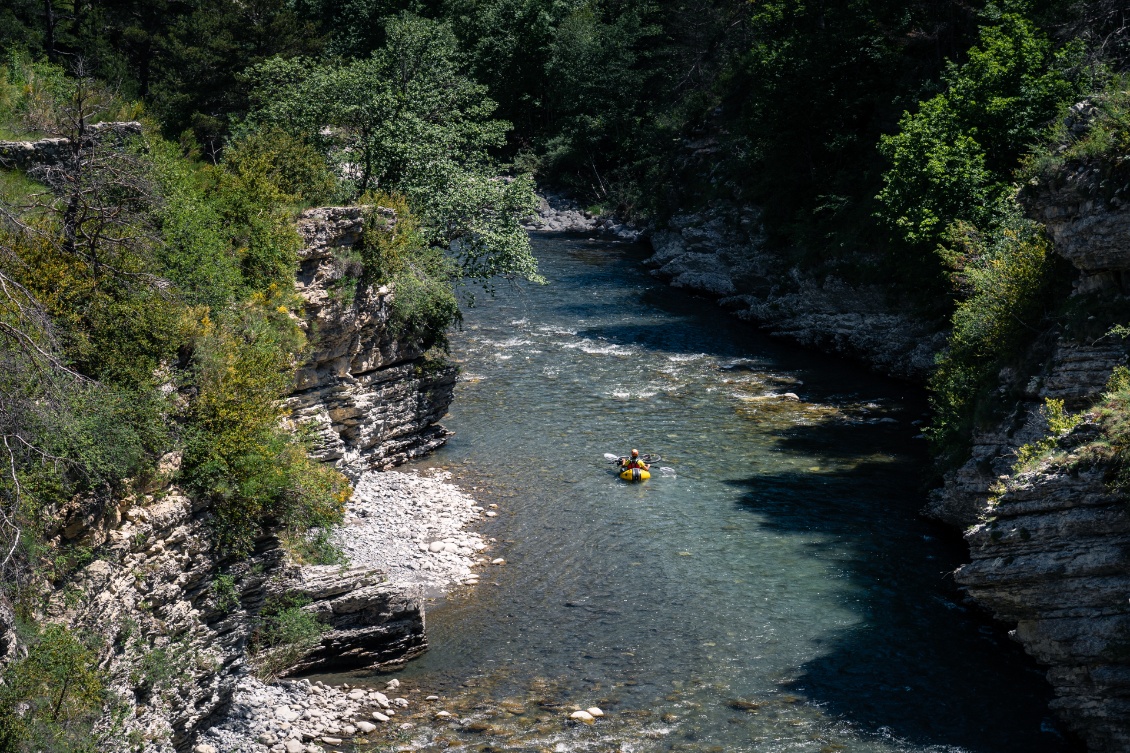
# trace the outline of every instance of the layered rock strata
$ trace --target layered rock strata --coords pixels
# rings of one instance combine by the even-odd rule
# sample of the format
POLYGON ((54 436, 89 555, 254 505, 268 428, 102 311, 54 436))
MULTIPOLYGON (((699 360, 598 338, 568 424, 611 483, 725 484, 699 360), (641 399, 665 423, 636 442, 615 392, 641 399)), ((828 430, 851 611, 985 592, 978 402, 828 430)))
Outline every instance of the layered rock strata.
POLYGON ((313 346, 307 362, 298 372, 297 388, 290 400, 294 420, 312 430, 316 457, 333 464, 355 480, 363 471, 385 469, 428 452, 443 444, 450 434, 438 423, 453 399, 456 368, 427 361, 419 345, 402 342, 389 325, 395 290, 359 284, 360 264, 358 245, 369 211, 390 226, 397 220, 391 210, 363 207, 330 207, 307 210, 299 218, 298 229, 304 240, 296 288, 305 302, 306 327, 313 346))
POLYGON ((758 209, 719 204, 704 212, 678 214, 670 220, 666 228, 654 232, 650 238, 654 253, 647 261, 654 274, 670 284, 717 298, 720 305, 741 319, 758 324, 770 334, 866 363, 876 370, 900 378, 922 381, 933 365, 934 354, 945 344, 945 335, 936 324, 915 317, 906 301, 891 300, 890 291, 879 286, 851 285, 831 274, 820 279, 802 273, 768 245, 758 209))
MULTIPOLYGON (((99 558, 72 574, 66 588, 53 593, 45 610, 48 619, 104 639, 99 669, 112 694, 113 717, 105 722, 107 738, 122 742, 121 750, 142 742, 146 750, 167 753, 190 744, 197 731, 224 714, 237 681, 249 672, 248 646, 262 610, 283 594, 309 602, 302 608, 320 617, 329 627, 320 644, 300 661, 300 668, 379 667, 397 664, 426 649, 421 599, 412 592, 384 583, 384 575, 369 568, 286 568, 283 553, 273 536, 262 539, 254 555, 224 567, 215 558, 207 505, 193 502, 175 486, 160 486, 153 493, 130 498, 93 517, 78 512, 60 521, 53 544, 96 549, 99 558)), ((175 472, 175 458, 165 468, 175 472)))
POLYGON ((1070 261, 1076 271, 1073 294, 1080 309, 1094 312, 1086 322, 1067 324, 1041 339, 1051 343, 1049 356, 1033 374, 1001 372, 1002 389, 1022 384, 1023 398, 1008 419, 976 436, 972 456, 962 467, 946 476, 944 488, 933 495, 926 513, 967 529, 971 561, 955 574, 972 599, 1016 627, 1012 634, 1032 656, 1049 667, 1047 676, 1057 695, 1052 707, 1085 741, 1090 751, 1130 751, 1130 511, 1125 495, 1114 493, 1106 482, 1112 468, 1091 460, 1080 462, 1080 448, 1103 440, 1092 416, 1060 442, 1060 451, 1036 468, 1014 473, 1018 447, 1044 438, 1048 429, 1041 407, 1047 398, 1062 400, 1070 411, 1084 411, 1099 398, 1114 368, 1127 362, 1127 343, 1100 334, 1113 323, 1124 323, 1130 277, 1130 210, 1103 195, 1109 185, 1094 167, 1076 166, 1056 185, 1035 188, 1027 199, 1031 214, 1046 225, 1056 253, 1070 261), (1110 321, 1103 319, 1103 312, 1114 312, 1110 321))
MULTIPOLYGON (((199 733, 227 716, 235 686, 252 671, 254 634, 264 615, 280 603, 297 603, 328 627, 318 644, 289 666, 289 672, 389 667, 426 650, 422 596, 416 585, 389 581, 387 573, 372 566, 297 567, 290 565, 276 538, 264 535, 249 557, 235 561, 221 559, 213 547, 208 503, 192 500, 172 483, 180 459, 169 455, 145 492, 117 502, 75 500, 57 512, 45 535, 56 552, 93 552, 93 561, 76 564, 57 588, 46 587, 45 619, 103 639, 98 667, 113 697, 100 734, 118 750, 142 749, 154 753, 189 749, 199 733)), ((391 465, 432 449, 444 441, 448 433, 435 423, 450 403, 455 369, 427 362, 418 346, 400 342, 388 326, 393 291, 359 287, 350 301, 336 283, 350 273, 367 209, 327 208, 304 212, 299 228, 306 242, 297 285, 306 303, 305 324, 314 350, 299 374, 299 388, 291 399, 295 419, 314 426, 321 457, 355 476, 367 469, 391 465)), ((19 650, 13 630, 0 630, 0 650, 10 656, 19 650)), ((44 165, 58 142, 23 150, 44 165)), ((14 625, 14 616, 0 613, 5 628, 14 625)))

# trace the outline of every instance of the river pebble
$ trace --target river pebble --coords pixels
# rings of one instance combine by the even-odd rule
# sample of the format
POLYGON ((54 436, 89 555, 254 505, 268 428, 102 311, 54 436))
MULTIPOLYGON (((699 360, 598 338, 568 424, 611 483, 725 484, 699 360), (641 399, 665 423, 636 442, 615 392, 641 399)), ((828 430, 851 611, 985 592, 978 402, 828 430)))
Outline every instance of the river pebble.
MULTIPOLYGON (((379 728, 373 722, 388 723, 394 713, 389 706, 407 709, 412 703, 406 698, 389 699, 378 691, 345 685, 337 687, 301 680, 285 680, 269 685, 250 677, 241 679, 233 695, 231 711, 222 722, 201 734, 194 749, 196 753, 220 752, 225 753, 325 753, 325 746, 341 746, 342 740, 370 734, 379 728)), ((399 682, 395 681, 389 688, 399 687, 399 682)))
POLYGON ((353 496, 346 506, 344 523, 334 534, 335 541, 355 565, 370 566, 385 571, 392 582, 445 590, 457 584, 465 584, 473 574, 472 568, 487 561, 478 555, 489 546, 478 533, 463 530, 466 526, 482 519, 483 514, 474 499, 449 482, 451 475, 445 472, 428 475, 388 471, 365 473, 358 482, 353 496))

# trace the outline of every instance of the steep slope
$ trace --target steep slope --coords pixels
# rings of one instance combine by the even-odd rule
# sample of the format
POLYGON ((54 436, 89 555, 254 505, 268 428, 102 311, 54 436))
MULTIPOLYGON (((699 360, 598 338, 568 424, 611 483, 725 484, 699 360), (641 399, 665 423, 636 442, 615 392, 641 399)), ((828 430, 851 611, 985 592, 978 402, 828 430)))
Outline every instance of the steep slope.
POLYGON ((926 512, 956 525, 971 526, 966 533, 972 561, 955 574, 970 596, 1000 619, 1017 625, 1013 634, 1029 653, 1049 667, 1047 676, 1058 695, 1052 706, 1095 752, 1130 750, 1130 511, 1125 496, 1110 487, 1113 466, 1092 450, 1107 441, 1093 411, 1033 468, 1013 469, 1020 446, 1038 441, 1049 432, 1043 401, 1061 399, 1068 410, 1088 410, 1103 392, 1114 368, 1127 362, 1126 342, 1103 334, 1130 313, 1130 212, 1112 188, 1109 171, 1098 164, 1076 163, 1063 167, 1053 179, 1032 189, 1026 201, 1033 217, 1045 223, 1056 253, 1070 261, 1077 273, 1067 310, 1078 312, 1043 338, 1053 343, 1051 355, 1034 374, 1002 374, 1002 380, 1025 383, 1024 398, 1007 419, 977 437, 971 459, 945 479, 945 487, 934 495, 926 512))

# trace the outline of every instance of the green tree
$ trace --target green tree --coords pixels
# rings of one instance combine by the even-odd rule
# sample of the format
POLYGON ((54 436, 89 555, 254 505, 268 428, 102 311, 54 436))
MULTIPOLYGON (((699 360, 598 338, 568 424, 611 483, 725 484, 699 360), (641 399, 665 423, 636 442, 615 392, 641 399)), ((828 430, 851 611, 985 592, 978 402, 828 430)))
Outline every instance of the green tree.
POLYGON ((504 144, 508 123, 490 118, 495 106, 481 87, 461 72, 456 39, 447 25, 404 14, 386 23, 387 45, 366 59, 340 64, 319 65, 305 60, 276 58, 251 70, 255 105, 248 126, 269 125, 289 131, 313 144, 336 168, 356 197, 372 189, 397 192, 407 196, 423 222, 421 232, 430 243, 452 248, 463 258, 468 275, 484 278, 495 275, 536 278, 536 267, 519 220, 537 207, 529 179, 500 180, 491 152, 504 144))
POLYGON ((1070 64, 1082 52, 1073 46, 1056 53, 1050 41, 1026 17, 1014 12, 1001 13, 981 28, 978 44, 969 50, 967 63, 949 65, 943 79, 946 90, 902 116, 898 133, 881 139, 881 149, 892 165, 883 177, 880 215, 904 246, 922 257, 931 255, 952 223, 959 220, 986 229, 1010 188, 1010 179, 1022 153, 1033 144, 1063 104, 1079 92, 1070 64))

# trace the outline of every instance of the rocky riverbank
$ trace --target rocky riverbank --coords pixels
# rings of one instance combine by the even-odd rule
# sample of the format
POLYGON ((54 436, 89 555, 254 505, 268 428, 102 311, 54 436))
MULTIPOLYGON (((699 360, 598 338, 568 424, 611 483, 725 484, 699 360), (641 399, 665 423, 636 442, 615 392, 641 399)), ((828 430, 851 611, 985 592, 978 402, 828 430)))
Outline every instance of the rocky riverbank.
POLYGON ((653 269, 652 273, 669 284, 716 298, 720 306, 738 318, 756 324, 773 336, 788 339, 809 347, 861 361, 882 374, 922 382, 934 363, 934 354, 944 346, 946 334, 938 324, 915 316, 912 300, 901 300, 883 285, 851 284, 831 273, 818 277, 807 274, 768 244, 758 209, 718 203, 705 210, 673 216, 665 227, 655 231, 650 239, 654 253, 645 263, 653 269))
POLYGON ((719 202, 701 211, 676 214, 664 226, 647 231, 587 212, 566 197, 546 192, 537 216, 525 226, 531 231, 580 233, 607 236, 630 242, 649 242, 654 253, 645 261, 652 274, 672 285, 717 299, 720 306, 738 318, 755 324, 774 336, 863 362, 882 374, 922 382, 934 364, 934 355, 945 345, 946 333, 939 324, 913 315, 914 301, 895 297, 882 285, 851 284, 831 273, 818 278, 804 273, 783 254, 769 246, 758 209, 719 202))
POLYGON ((524 224, 525 229, 532 231, 574 233, 599 235, 627 242, 637 242, 646 238, 646 230, 630 222, 623 222, 612 216, 595 214, 583 208, 574 201, 563 195, 550 192, 540 192, 540 204, 536 215, 528 219, 524 224))
POLYGON ((481 553, 488 549, 489 543, 477 533, 464 530, 467 525, 498 514, 479 506, 475 500, 447 481, 451 475, 446 473, 429 476, 391 471, 365 474, 358 482, 352 499, 347 504, 345 522, 333 537, 353 564, 376 568, 388 574, 389 581, 408 587, 419 586, 428 592, 443 591, 457 584, 474 585, 479 581, 474 568, 488 564, 481 553))
MULTIPOLYGON (((475 500, 447 481, 451 475, 440 471, 430 476, 391 471, 362 474, 347 505, 345 522, 332 535, 350 560, 346 572, 377 573, 383 588, 398 593, 437 595, 457 586, 474 586, 480 581, 476 569, 503 566, 503 559, 487 560, 488 541, 466 527, 498 513, 475 504, 475 500)), ((197 738, 197 753, 238 751, 242 753, 318 753, 343 741, 372 733, 378 724, 385 724, 409 703, 405 698, 389 698, 371 688, 334 688, 303 680, 267 684, 245 675, 235 687, 230 706, 222 718, 197 738)), ((321 644, 297 662, 296 671, 355 669, 374 664, 342 643, 333 630, 324 635, 321 644)), ((340 567, 306 567, 289 580, 292 591, 317 593, 321 581, 341 582, 340 567)), ((354 629, 379 631, 388 627, 388 615, 374 614, 358 622, 354 629)), ((403 653, 401 660, 418 654, 426 643, 403 653)), ((345 610, 330 603, 330 614, 345 610)))

